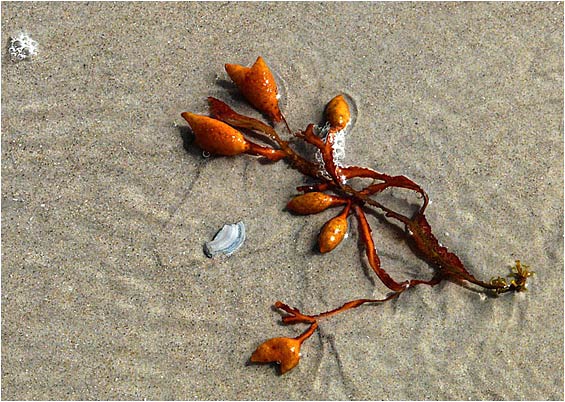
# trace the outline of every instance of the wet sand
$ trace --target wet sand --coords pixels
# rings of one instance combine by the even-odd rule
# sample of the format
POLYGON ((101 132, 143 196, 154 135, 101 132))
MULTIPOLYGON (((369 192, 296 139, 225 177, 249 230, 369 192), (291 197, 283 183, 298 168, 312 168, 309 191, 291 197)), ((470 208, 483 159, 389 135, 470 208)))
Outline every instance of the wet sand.
MULTIPOLYGON (((10 37, 25 29, 40 44, 36 58, 17 63, 2 54, 2 399, 386 399, 563 400, 563 6, 558 3, 116 3, 2 3, 2 40, 6 50, 10 37), (313 252, 317 232, 334 211, 307 217, 290 216, 283 208, 303 178, 284 164, 262 164, 255 157, 205 158, 192 144, 181 111, 206 112, 206 97, 213 94, 242 111, 250 110, 234 92, 223 69, 224 62, 250 64, 261 54, 284 82, 284 113, 294 130, 319 121, 326 101, 343 91, 355 100, 359 118, 346 142, 346 162, 410 177, 427 190, 433 202, 426 214, 441 242, 457 254, 475 276, 485 279, 506 274, 516 258, 538 272, 528 293, 491 298, 452 283, 413 289, 394 302, 349 312, 321 323, 319 332, 303 345, 301 364, 282 377, 272 367, 245 364, 253 350, 269 337, 298 335, 304 327, 283 327, 272 305, 278 299, 311 314, 330 309, 357 297, 382 297, 387 293, 360 255, 355 221, 347 241, 328 256, 313 252), (228 259, 208 259, 202 247, 223 224, 244 221, 248 239, 238 252, 228 259)), ((374 215, 369 218, 383 266, 395 279, 431 277, 432 269, 410 252, 400 231, 374 215)))

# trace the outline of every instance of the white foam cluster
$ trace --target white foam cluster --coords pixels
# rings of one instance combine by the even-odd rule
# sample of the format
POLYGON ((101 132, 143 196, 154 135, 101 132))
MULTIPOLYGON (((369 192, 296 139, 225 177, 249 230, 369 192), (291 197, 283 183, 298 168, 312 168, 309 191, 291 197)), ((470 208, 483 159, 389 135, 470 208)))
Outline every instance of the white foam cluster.
POLYGON ((20 32, 16 37, 11 37, 9 49, 8 49, 11 59, 15 61, 21 61, 32 57, 36 55, 38 47, 38 42, 32 39, 28 34, 24 32, 20 32))
MULTIPOLYGON (((343 129, 335 133, 333 137, 332 151, 332 155, 335 165, 339 167, 344 167, 343 163, 345 156, 345 139, 349 126, 349 122, 343 129)), ((315 126, 316 134, 324 141, 326 141, 330 128, 329 122, 322 126, 315 126)), ((326 168, 320 151, 318 149, 313 157, 320 168, 326 168)))
POLYGON ((347 131, 347 126, 341 130, 335 133, 334 140, 332 145, 333 153, 333 157, 335 165, 339 167, 343 167, 342 163, 345 157, 345 135, 347 131))

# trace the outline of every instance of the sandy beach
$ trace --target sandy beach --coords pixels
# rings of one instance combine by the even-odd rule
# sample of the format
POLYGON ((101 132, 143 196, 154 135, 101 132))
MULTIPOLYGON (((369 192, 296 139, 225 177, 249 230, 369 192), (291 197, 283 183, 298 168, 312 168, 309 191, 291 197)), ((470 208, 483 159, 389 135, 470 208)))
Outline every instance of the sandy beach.
MULTIPOLYGON (((2 2, 2 12, 2 312, 2 399, 7 400, 164 400, 230 399, 235 400, 563 400, 563 3, 126 3, 2 2), (345 162, 411 178, 427 191, 432 201, 426 215, 440 241, 458 256, 475 276, 486 280, 507 274, 517 258, 537 272, 528 292, 491 297, 453 283, 410 289, 397 300, 378 306, 365 306, 321 322, 319 331, 303 345, 300 365, 281 377, 273 366, 247 364, 252 351, 267 338, 299 335, 306 326, 283 326, 273 304, 277 299, 311 314, 332 309, 354 298, 382 298, 388 293, 365 262, 354 218, 347 241, 325 256, 314 250, 319 229, 336 211, 309 216, 292 216, 284 207, 305 178, 283 162, 267 164, 252 156, 204 158, 194 144, 181 112, 207 113, 207 96, 219 97, 243 113, 252 111, 230 83, 223 63, 251 64, 261 54, 280 79, 283 112, 294 131, 320 121, 325 104, 340 92, 353 98, 357 112, 355 125, 345 141, 345 162), (225 223, 245 222, 247 240, 230 258, 209 259, 202 248, 225 223), (17 63, 8 56, 9 40, 24 30, 38 43, 35 57, 17 63)), ((430 278, 434 270, 410 251, 401 232, 377 214, 368 216, 383 267, 396 279, 430 278)), ((407 194, 392 192, 400 204, 407 194)))

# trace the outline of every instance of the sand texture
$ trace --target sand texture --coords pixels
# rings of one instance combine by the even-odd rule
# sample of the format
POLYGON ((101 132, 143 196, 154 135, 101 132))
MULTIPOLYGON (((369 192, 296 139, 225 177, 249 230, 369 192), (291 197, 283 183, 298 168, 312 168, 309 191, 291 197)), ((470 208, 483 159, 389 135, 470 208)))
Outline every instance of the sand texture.
MULTIPOLYGON (((2 3, 2 399, 386 399, 563 400, 563 4, 551 3, 2 3), (441 242, 456 253, 474 275, 485 280, 505 274, 518 258, 538 272, 528 293, 493 298, 452 283, 412 289, 392 303, 358 309, 322 322, 319 331, 303 345, 301 364, 281 377, 272 366, 246 364, 253 350, 268 337, 297 336, 305 326, 283 327, 272 305, 278 299, 311 314, 334 308, 353 298, 384 296, 387 292, 361 256, 355 219, 348 240, 328 256, 313 251, 319 229, 337 210, 306 217, 290 215, 283 207, 305 179, 282 162, 268 165, 254 157, 206 158, 193 145, 181 112, 207 113, 207 95, 219 97, 245 113, 251 111, 227 79, 223 63, 250 64, 261 54, 282 80, 284 113, 294 130, 319 121, 326 101, 343 91, 356 101, 357 121, 346 142, 346 162, 410 177, 428 191, 432 201, 427 216, 441 242), (247 242, 230 258, 208 259, 202 247, 223 224, 241 221, 247 226, 247 242), (40 44, 32 61, 13 62, 8 55, 9 38, 24 29, 40 44)), ((400 230, 376 214, 368 216, 383 266, 398 281, 409 277, 430 278, 434 270, 411 253, 400 230)), ((415 201, 410 194, 393 191, 390 202, 415 201)))

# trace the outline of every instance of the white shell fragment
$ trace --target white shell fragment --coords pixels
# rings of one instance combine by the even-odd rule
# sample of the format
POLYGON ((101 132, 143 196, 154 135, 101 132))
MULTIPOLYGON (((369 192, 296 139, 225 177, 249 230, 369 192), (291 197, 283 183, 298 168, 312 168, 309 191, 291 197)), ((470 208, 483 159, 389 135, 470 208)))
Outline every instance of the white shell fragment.
POLYGON ((245 228, 244 223, 241 221, 235 224, 227 224, 223 226, 221 230, 217 233, 212 241, 208 242, 204 245, 204 252, 210 259, 220 254, 229 256, 242 246, 245 240, 245 228))

